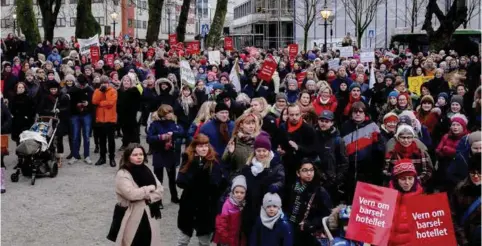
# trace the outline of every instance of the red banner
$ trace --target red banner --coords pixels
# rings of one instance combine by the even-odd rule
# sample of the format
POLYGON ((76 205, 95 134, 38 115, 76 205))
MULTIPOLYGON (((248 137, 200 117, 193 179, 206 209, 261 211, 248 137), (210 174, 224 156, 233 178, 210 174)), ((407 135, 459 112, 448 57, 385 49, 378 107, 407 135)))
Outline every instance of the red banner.
POLYGON ((111 66, 109 67, 114 67, 114 56, 113 54, 110 54, 106 55, 106 65, 111 66))
POLYGON ((303 81, 306 77, 307 72, 306 71, 302 71, 304 72, 301 72, 297 74, 296 75, 296 79, 298 83, 298 88, 302 88, 301 87, 303 81))
POLYGON ((293 59, 297 56, 298 52, 298 44, 289 44, 288 46, 288 50, 290 59, 293 58, 293 59))
POLYGON ((178 43, 177 38, 177 34, 169 34, 169 46, 171 46, 171 47, 178 43))
POLYGON ((411 197, 407 201, 407 216, 411 224, 411 245, 419 246, 426 245, 438 245, 455 246, 457 245, 452 221, 451 212, 446 193, 438 193, 431 195, 423 195, 411 197))
POLYGON ((186 52, 188 55, 199 54, 200 52, 200 41, 194 41, 186 43, 186 52))
POLYGON ((379 246, 387 246, 390 235, 394 213, 395 212, 398 193, 396 189, 391 189, 361 182, 357 182, 353 203, 347 230, 346 233, 346 238, 357 241, 379 246))
POLYGON ((232 51, 233 49, 233 41, 232 37, 225 37, 224 40, 224 49, 227 51, 232 51))
POLYGON ((91 46, 90 49, 91 63, 95 65, 99 60, 100 58, 100 50, 98 46, 91 46))
POLYGON ((267 82, 270 82, 273 75, 277 68, 277 64, 274 58, 270 55, 268 55, 264 61, 262 66, 260 70, 258 72, 258 78, 267 82))

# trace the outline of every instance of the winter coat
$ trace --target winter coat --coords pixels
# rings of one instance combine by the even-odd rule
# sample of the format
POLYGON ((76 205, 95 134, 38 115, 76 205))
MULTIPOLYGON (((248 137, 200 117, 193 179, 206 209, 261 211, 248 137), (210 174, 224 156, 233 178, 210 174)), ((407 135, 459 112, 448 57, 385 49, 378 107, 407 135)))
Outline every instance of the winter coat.
MULTIPOLYGON (((176 182, 179 188, 183 189, 179 206, 177 225, 180 230, 185 234, 191 237, 195 229, 197 236, 207 235, 213 232, 215 228, 216 205, 221 193, 220 189, 223 179, 221 167, 219 163, 215 163, 211 169, 204 168, 205 160, 199 157, 195 157, 189 168, 186 172, 179 171, 176 182)), ((185 153, 182 158, 182 165, 180 171, 187 163, 187 156, 185 153)))
POLYGON ((442 92, 444 92, 448 94, 450 94, 450 87, 448 82, 442 77, 443 78, 433 78, 432 80, 428 81, 428 87, 430 92, 434 99, 442 92))
POLYGON ((116 241, 116 246, 130 246, 136 234, 138 228, 141 222, 142 216, 146 213, 152 233, 151 234, 151 246, 160 246, 160 235, 155 232, 160 232, 159 223, 155 218, 151 217, 151 212, 149 207, 145 201, 147 197, 151 202, 155 202, 161 200, 163 195, 163 187, 153 173, 156 183, 156 190, 148 193, 147 186, 142 187, 138 187, 129 171, 122 169, 117 172, 115 180, 116 184, 116 194, 118 203, 123 207, 128 207, 122 220, 116 241))
POLYGON ((150 125, 147 134, 147 142, 150 144, 153 155, 153 164, 154 168, 171 168, 175 167, 176 163, 176 158, 180 158, 178 154, 175 150, 175 141, 183 136, 184 132, 182 128, 177 124, 173 121, 169 120, 154 120, 150 125), (167 134, 168 132, 172 132, 172 139, 166 140, 162 140, 161 137, 163 134, 167 134))
MULTIPOLYGON (((419 148, 414 141, 412 146, 415 146, 415 150, 410 153, 409 158, 414 165, 418 175, 418 177, 421 181, 424 186, 431 177, 432 177, 433 167, 432 163, 431 163, 429 154, 425 151, 419 148)), ((399 152, 399 148, 406 148, 396 144, 397 147, 385 154, 385 165, 383 169, 384 174, 388 177, 391 177, 392 170, 398 160, 408 158, 408 157, 399 152)))
POLYGON ((467 134, 463 134, 456 136, 450 133, 448 133, 443 136, 441 141, 438 145, 436 149, 436 153, 440 158, 449 159, 453 158, 456 154, 456 148, 459 141, 467 134))
POLYGON ((325 105, 320 102, 321 96, 319 96, 312 102, 315 111, 317 115, 320 115, 323 110, 328 110, 334 113, 335 113, 338 105, 336 98, 333 94, 325 105))
POLYGON ((187 114, 182 105, 181 99, 179 98, 173 106, 175 115, 176 115, 178 124, 182 126, 185 131, 187 131, 197 114, 196 106, 194 102, 188 106, 187 105, 188 110, 187 114))
POLYGON ((354 82, 347 76, 348 77, 340 78, 342 77, 337 77, 331 84, 332 91, 338 91, 339 87, 340 89, 340 85, 342 82, 346 82, 348 87, 354 82))
POLYGON ((416 113, 417 120, 418 119, 422 125, 427 127, 429 133, 432 134, 440 118, 440 117, 436 112, 422 113, 420 112, 421 110, 416 113))
POLYGON ((388 246, 408 246, 413 244, 412 237, 411 235, 414 234, 415 228, 412 227, 410 221, 412 216, 409 212, 407 208, 407 201, 414 196, 420 195, 424 192, 422 188, 418 183, 416 190, 409 193, 405 193, 399 192, 399 195, 397 199, 397 204, 394 219, 393 217, 392 227, 391 231, 388 246))
POLYGON ((16 85, 18 81, 18 77, 17 77, 12 73, 8 73, 4 71, 1 76, 1 80, 5 81, 4 82, 3 89, 4 98, 8 99, 9 101, 15 94, 15 85, 16 85))
POLYGON ((92 99, 92 104, 97 105, 96 110, 96 123, 117 123, 117 93, 116 89, 109 86, 105 92, 100 91, 100 89, 95 89, 92 99))
POLYGON ((330 215, 332 207, 332 202, 327 191, 316 182, 310 182, 299 196, 299 204, 296 203, 298 194, 295 191, 295 184, 291 188, 288 196, 286 199, 286 205, 284 210, 288 220, 289 220, 292 225, 294 233, 294 245, 305 246, 318 246, 318 241, 312 234, 323 230, 322 218, 330 215), (306 219, 304 218, 308 208, 308 204, 314 194, 313 200, 308 211, 306 219), (292 214, 296 206, 299 206, 297 214, 292 214), (303 231, 301 231, 299 224, 304 221, 303 231))
MULTIPOLYGON (((262 85, 257 91, 258 85, 259 84, 253 85, 252 83, 248 83, 242 90, 242 93, 244 93, 250 97, 251 98, 255 98, 260 97, 269 98, 270 94, 270 92, 262 85)), ((264 83, 266 83, 265 81, 264 83)))
POLYGON ((263 225, 259 216, 256 219, 256 221, 252 229, 252 233, 250 235, 249 246, 293 246, 294 244, 293 232, 291 224, 287 220, 287 216, 282 214, 280 218, 276 221, 272 229, 267 228, 263 225))
POLYGON ((137 123, 137 113, 140 108, 141 95, 137 87, 132 87, 126 90, 119 89, 117 92, 118 97, 117 100, 117 116, 118 116, 117 120, 120 125, 132 127, 136 127, 137 123))
POLYGON ((468 177, 457 185, 454 192, 452 194, 450 199, 452 216, 452 220, 454 223, 454 228, 458 245, 464 245, 475 246, 481 245, 481 206, 479 206, 470 214, 466 220, 462 223, 462 218, 468 209, 475 200, 481 197, 481 192, 480 185, 476 187, 468 177))
POLYGON ((242 210, 229 199, 229 196, 225 201, 220 214, 216 216, 216 230, 213 241, 219 245, 238 246, 243 246, 247 245, 247 240, 246 236, 242 233, 241 228, 242 216, 242 210))
POLYGON ((71 105, 70 109, 72 115, 82 115, 91 114, 95 111, 95 106, 92 104, 93 88, 87 85, 84 88, 74 87, 69 92, 71 100, 71 105), (77 104, 85 101, 89 102, 88 103, 87 107, 82 106, 77 108, 77 104))
POLYGON ((459 142, 456 149, 456 155, 454 159, 450 163, 447 169, 446 178, 447 176, 446 182, 448 182, 451 184, 447 187, 454 187, 463 180, 468 177, 468 168, 469 160, 471 159, 472 155, 471 149, 468 140, 468 135, 465 135, 459 142))
POLYGON ((251 230, 255 222, 255 218, 259 213, 261 208, 264 195, 268 192, 281 194, 285 184, 285 170, 280 160, 277 156, 274 156, 270 163, 270 167, 265 169, 255 177, 251 170, 252 164, 246 165, 241 171, 241 175, 244 175, 246 179, 247 189, 245 198, 246 202, 246 205, 243 211, 243 231, 248 235, 250 235, 251 230))
POLYGON ((323 187, 332 192, 343 184, 348 170, 348 159, 344 141, 341 137, 339 132, 334 126, 331 130, 323 131, 319 129, 316 130, 317 144, 316 148, 320 165, 318 169, 321 170, 323 187))
POLYGON ((287 102, 291 104, 296 102, 298 99, 298 98, 300 91, 298 90, 288 90, 286 91, 286 95, 288 99, 288 101, 287 102))
POLYGON ((60 65, 61 63, 62 65, 62 59, 60 54, 56 53, 52 53, 48 56, 47 60, 52 62, 53 63, 55 62, 53 61, 58 61, 60 65))
POLYGON ((230 176, 232 176, 240 172, 246 165, 246 161, 253 152, 254 139, 245 141, 238 137, 235 137, 232 141, 234 142, 235 148, 233 153, 229 153, 228 148, 226 148, 222 156, 222 160, 226 165, 229 168, 230 176))
MULTIPOLYGON (((225 144, 219 131, 219 126, 220 122, 216 119, 213 119, 203 124, 199 132, 207 136, 210 140, 210 144, 211 144, 218 155, 220 157, 222 152, 223 154, 227 145, 227 141, 225 144)), ((228 126, 228 132, 229 136, 227 137, 231 137, 234 127, 234 123, 231 121, 227 121, 229 122, 226 122, 228 126)))
POLYGON ((33 99, 28 96, 27 91, 22 94, 18 94, 14 96, 12 100, 9 104, 11 113, 13 117, 12 122, 12 140, 17 141, 19 140, 19 136, 22 131, 30 129, 30 128, 34 122, 35 118, 35 107, 33 99))
POLYGON ((70 99, 68 94, 61 93, 54 96, 48 94, 43 96, 37 108, 37 111, 40 116, 52 116, 56 115, 52 111, 55 105, 56 97, 58 100, 56 107, 59 111, 57 115, 60 121, 60 122, 57 128, 56 135, 59 136, 64 136, 68 132, 70 124, 69 122, 70 114, 70 99))

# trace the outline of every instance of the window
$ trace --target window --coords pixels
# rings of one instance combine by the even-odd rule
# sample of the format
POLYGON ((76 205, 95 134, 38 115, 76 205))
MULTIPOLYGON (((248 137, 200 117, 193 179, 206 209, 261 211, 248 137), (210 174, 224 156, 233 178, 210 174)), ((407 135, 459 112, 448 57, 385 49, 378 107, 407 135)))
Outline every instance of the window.
POLYGON ((143 1, 142 4, 143 9, 147 9, 147 1, 143 1))
POLYGON ((1 5, 2 6, 8 6, 9 4, 9 0, 2 0, 0 1, 1 5))
POLYGON ((77 4, 78 0, 70 0, 70 4, 77 4))
POLYGON ((58 18, 56 22, 56 25, 54 26, 59 27, 65 27, 66 25, 66 19, 64 18, 58 18))
POLYGON ((132 19, 128 19, 128 27, 133 27, 133 20, 132 19))
POLYGON ((10 19, 1 19, 1 28, 8 28, 12 26, 13 26, 13 21, 10 19))
POLYGON ((43 26, 42 19, 41 18, 37 18, 37 21, 38 27, 42 27, 43 26))
POLYGON ((136 24, 136 28, 142 28, 142 21, 139 20, 135 21, 138 22, 136 24))
POLYGON ((147 29, 147 21, 143 21, 143 29, 147 29))
POLYGON ((95 17, 95 18, 100 25, 103 26, 105 25, 104 18, 105 17, 95 17))
POLYGON ((70 25, 71 27, 75 27, 76 25, 76 18, 75 17, 71 17, 70 20, 70 25))

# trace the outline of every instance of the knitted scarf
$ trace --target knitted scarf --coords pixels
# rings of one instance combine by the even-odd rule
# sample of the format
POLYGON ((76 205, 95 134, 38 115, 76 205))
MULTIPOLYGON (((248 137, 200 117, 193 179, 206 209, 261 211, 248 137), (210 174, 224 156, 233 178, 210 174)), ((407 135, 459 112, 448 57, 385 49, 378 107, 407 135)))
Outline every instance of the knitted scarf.
POLYGON ((301 196, 307 186, 306 184, 301 184, 301 182, 299 181, 297 181, 294 188, 294 193, 295 191, 296 196, 292 210, 291 216, 290 217, 290 221, 294 223, 297 223, 297 218, 300 210, 301 204, 301 196))
POLYGON ((395 152, 399 154, 402 159, 406 158, 410 159, 414 159, 415 156, 413 155, 415 154, 419 157, 421 156, 421 152, 417 145, 415 141, 413 141, 410 146, 406 147, 402 146, 399 142, 396 142, 394 149, 395 152))
POLYGON ((361 101, 361 97, 357 98, 354 98, 354 97, 350 95, 348 104, 346 106, 344 109, 344 115, 347 116, 349 115, 352 105, 356 102, 361 101))
POLYGON ((271 217, 268 216, 264 208, 261 208, 260 216, 262 224, 266 227, 270 229, 270 230, 273 229, 274 225, 283 214, 280 207, 277 214, 275 216, 271 217))
POLYGON ((181 104, 182 107, 185 115, 189 116, 190 108, 191 107, 193 106, 194 102, 192 97, 190 96, 184 97, 186 96, 181 96, 180 100, 181 104))
POLYGON ((298 123, 294 125, 289 122, 287 122, 287 127, 288 133, 291 133, 297 130, 302 126, 303 122, 304 121, 300 119, 298 123))
MULTIPOLYGON (((156 186, 156 180, 151 170, 145 164, 139 165, 132 164, 128 166, 126 164, 125 168, 132 176, 135 183, 140 187, 152 185, 156 186)), ((146 199, 145 203, 149 206, 151 214, 151 217, 158 219, 161 218, 160 205, 160 201, 155 202, 153 203, 149 203, 146 199)))

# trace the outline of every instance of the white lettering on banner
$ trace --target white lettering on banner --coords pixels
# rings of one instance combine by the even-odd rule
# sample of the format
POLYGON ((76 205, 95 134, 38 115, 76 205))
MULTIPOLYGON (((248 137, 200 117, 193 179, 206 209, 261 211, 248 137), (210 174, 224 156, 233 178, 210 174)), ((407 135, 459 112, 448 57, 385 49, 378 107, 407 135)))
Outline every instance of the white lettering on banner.
POLYGON ((364 63, 367 62, 375 62, 375 52, 363 52, 361 53, 360 54, 360 62, 364 63))
POLYGON ((184 60, 183 59, 180 63, 181 77, 181 83, 185 83, 187 85, 192 88, 195 86, 195 78, 191 68, 188 61, 184 60))
POLYGON ((328 62, 329 69, 333 69, 337 70, 340 66, 340 59, 338 58, 334 58, 336 59, 330 60, 328 62))
POLYGON ((339 48, 340 52, 340 57, 344 57, 346 58, 353 57, 353 46, 347 46, 345 47, 341 47, 339 48))
POLYGON ((220 63, 220 51, 218 50, 214 51, 209 51, 208 54, 209 58, 209 62, 210 64, 214 64, 219 65, 220 63))
POLYGON ((99 41, 98 34, 96 34, 96 35, 88 39, 78 39, 80 54, 82 55, 86 55, 90 54, 90 47, 93 46, 99 46, 99 41))

